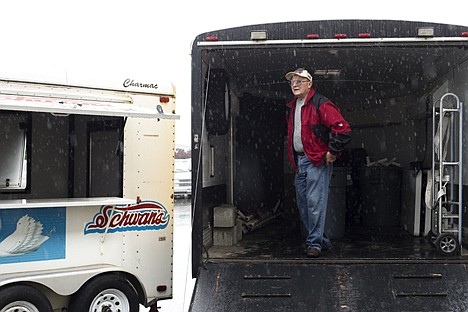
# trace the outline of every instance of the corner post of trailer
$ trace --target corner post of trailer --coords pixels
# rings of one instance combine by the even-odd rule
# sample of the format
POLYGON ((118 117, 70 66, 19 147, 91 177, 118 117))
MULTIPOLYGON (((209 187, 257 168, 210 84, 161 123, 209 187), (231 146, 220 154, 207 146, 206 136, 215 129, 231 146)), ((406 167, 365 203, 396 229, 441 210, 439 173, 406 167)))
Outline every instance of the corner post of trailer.
POLYGON ((203 234, 202 194, 201 190, 202 186, 202 170, 201 166, 202 152, 202 133, 204 125, 202 124, 203 118, 203 105, 202 88, 203 84, 201 75, 202 71, 201 56, 199 51, 196 47, 196 40, 192 49, 192 112, 192 156, 192 242, 192 278, 196 277, 202 261, 203 239, 203 234), (200 114, 195 113, 200 111, 200 114))

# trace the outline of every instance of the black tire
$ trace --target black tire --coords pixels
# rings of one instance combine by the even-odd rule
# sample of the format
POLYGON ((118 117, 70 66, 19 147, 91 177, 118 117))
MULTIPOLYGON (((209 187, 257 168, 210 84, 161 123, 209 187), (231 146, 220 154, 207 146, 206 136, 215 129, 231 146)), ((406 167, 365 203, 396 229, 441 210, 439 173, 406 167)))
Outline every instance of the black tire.
POLYGON ((104 275, 93 279, 85 284, 71 297, 68 309, 69 312, 84 312, 101 311, 103 307, 108 307, 107 311, 118 312, 139 312, 139 305, 138 296, 134 288, 127 279, 119 275, 104 275))
POLYGON ((51 305, 49 301, 45 295, 37 289, 31 286, 27 285, 15 285, 13 286, 8 286, 0 290, 0 312, 12 311, 25 312, 53 312, 51 305))
POLYGON ((444 233, 437 237, 437 238, 435 242, 435 245, 438 251, 442 254, 448 256, 452 256, 456 254, 460 250, 460 246, 458 241, 452 234, 448 233, 444 233))

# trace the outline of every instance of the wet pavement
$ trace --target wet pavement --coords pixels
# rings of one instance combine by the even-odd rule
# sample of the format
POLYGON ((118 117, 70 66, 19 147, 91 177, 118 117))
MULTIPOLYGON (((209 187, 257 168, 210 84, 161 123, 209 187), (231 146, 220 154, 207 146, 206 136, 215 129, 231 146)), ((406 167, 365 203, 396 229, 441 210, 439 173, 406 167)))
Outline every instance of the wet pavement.
MULTIPOLYGON (((173 299, 158 301, 159 312, 184 312, 188 311, 195 281, 196 280, 191 278, 191 199, 189 198, 175 199, 174 214, 174 254, 173 277, 173 299)), ((141 305, 140 312, 148 312, 150 308, 145 308, 141 305)))

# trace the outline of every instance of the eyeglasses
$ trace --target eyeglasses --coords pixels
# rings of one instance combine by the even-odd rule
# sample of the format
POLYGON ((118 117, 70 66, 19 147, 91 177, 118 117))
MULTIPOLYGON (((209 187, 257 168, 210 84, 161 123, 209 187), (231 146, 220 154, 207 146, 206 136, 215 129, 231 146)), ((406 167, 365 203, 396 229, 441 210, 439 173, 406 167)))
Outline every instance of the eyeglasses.
POLYGON ((305 82, 309 82, 309 80, 290 80, 289 83, 292 87, 292 85, 296 85, 300 86, 301 84, 305 82))

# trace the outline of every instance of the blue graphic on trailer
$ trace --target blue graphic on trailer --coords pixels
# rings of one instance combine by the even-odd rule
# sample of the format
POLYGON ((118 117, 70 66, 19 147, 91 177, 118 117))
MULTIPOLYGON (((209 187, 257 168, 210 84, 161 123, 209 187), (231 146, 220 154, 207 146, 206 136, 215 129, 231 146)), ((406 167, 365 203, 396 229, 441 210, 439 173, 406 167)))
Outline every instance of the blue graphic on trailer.
POLYGON ((63 259, 65 258, 66 207, 54 208, 6 209, 0 209, 0 264, 37 261, 63 259))

